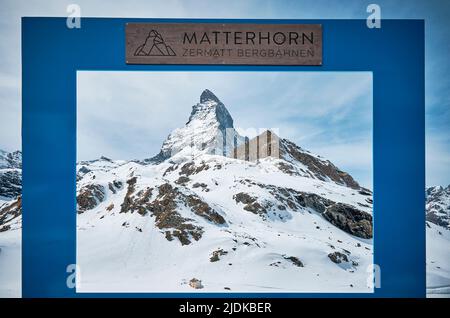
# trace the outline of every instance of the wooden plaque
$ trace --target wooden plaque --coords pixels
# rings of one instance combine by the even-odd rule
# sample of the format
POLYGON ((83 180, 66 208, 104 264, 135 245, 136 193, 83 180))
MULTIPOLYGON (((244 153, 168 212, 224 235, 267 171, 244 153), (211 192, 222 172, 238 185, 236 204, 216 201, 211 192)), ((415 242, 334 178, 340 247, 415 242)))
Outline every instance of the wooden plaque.
POLYGON ((253 24, 235 23, 231 24, 205 23, 126 23, 126 64, 218 64, 261 65, 322 65, 322 26, 318 24, 253 24))

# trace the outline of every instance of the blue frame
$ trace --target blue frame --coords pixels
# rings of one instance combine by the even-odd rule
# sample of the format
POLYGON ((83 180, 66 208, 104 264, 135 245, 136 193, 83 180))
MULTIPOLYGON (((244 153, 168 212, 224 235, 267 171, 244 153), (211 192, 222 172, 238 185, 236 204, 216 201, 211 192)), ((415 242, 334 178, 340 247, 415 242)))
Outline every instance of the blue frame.
POLYGON ((82 18, 81 29, 67 29, 65 18, 26 18, 22 19, 22 110, 23 175, 22 294, 26 297, 273 297, 425 297, 425 197, 424 72, 424 20, 383 20, 381 29, 368 29, 365 20, 235 20, 82 18), (381 268, 381 286, 372 294, 303 293, 275 294, 264 293, 226 294, 221 293, 201 294, 164 294, 154 293, 132 294, 79 294, 66 286, 66 266, 76 262, 76 70, 200 71, 373 71, 373 147, 374 189, 374 260, 381 268), (192 65, 125 65, 125 22, 179 22, 288 23, 319 23, 323 25, 323 66, 240 66, 220 65, 214 66, 192 65))

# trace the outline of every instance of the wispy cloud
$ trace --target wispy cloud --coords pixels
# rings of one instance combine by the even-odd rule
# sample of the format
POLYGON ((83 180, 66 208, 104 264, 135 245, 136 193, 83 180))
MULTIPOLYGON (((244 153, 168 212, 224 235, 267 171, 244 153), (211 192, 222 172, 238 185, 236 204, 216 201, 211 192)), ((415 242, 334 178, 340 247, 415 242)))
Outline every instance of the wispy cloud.
POLYGON ((426 182, 428 186, 439 185, 445 185, 450 184, 449 180, 450 172, 450 157, 449 153, 450 141, 450 135, 445 136, 439 133, 431 133, 427 135, 426 148, 426 159, 427 163, 426 176, 426 182))

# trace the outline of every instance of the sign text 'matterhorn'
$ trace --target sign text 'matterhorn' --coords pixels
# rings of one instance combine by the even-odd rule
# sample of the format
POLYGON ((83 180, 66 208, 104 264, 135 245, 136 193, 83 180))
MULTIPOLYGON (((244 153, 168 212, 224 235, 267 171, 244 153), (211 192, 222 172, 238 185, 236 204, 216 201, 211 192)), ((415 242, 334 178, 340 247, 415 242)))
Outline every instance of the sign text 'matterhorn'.
POLYGON ((236 23, 232 24, 202 23, 127 23, 126 28, 126 63, 131 64, 230 64, 253 65, 322 65, 322 29, 320 24, 252 24, 236 23))

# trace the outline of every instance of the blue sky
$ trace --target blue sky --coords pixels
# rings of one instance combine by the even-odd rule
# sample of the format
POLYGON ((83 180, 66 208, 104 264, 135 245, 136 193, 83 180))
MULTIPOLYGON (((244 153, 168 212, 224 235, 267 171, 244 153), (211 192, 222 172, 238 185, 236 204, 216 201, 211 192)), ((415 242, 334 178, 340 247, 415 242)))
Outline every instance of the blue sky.
POLYGON ((366 8, 369 3, 378 3, 381 7, 382 19, 398 18, 403 19, 416 18, 425 19, 426 32, 426 103, 427 185, 450 184, 450 76, 450 60, 447 55, 450 50, 450 1, 444 0, 375 0, 371 1, 357 0, 302 0, 294 1, 272 0, 230 0, 226 1, 180 0, 150 1, 152 0, 105 1, 85 0, 81 1, 49 0, 0 0, 0 78, 0 148, 11 150, 20 148, 20 76, 21 72, 20 59, 20 16, 66 16, 67 4, 76 3, 80 5, 82 16, 117 17, 230 18, 290 18, 305 19, 310 18, 363 19, 367 17, 366 8))
POLYGON ((372 74, 368 72, 108 72, 77 72, 77 150, 78 160, 88 160, 105 156, 116 159, 147 158, 157 154, 163 141, 173 129, 183 126, 187 121, 193 104, 198 103, 201 92, 206 88, 214 92, 226 106, 234 120, 234 125, 242 135, 253 137, 267 129, 271 129, 306 149, 323 156, 354 176, 364 186, 372 188, 372 74))

